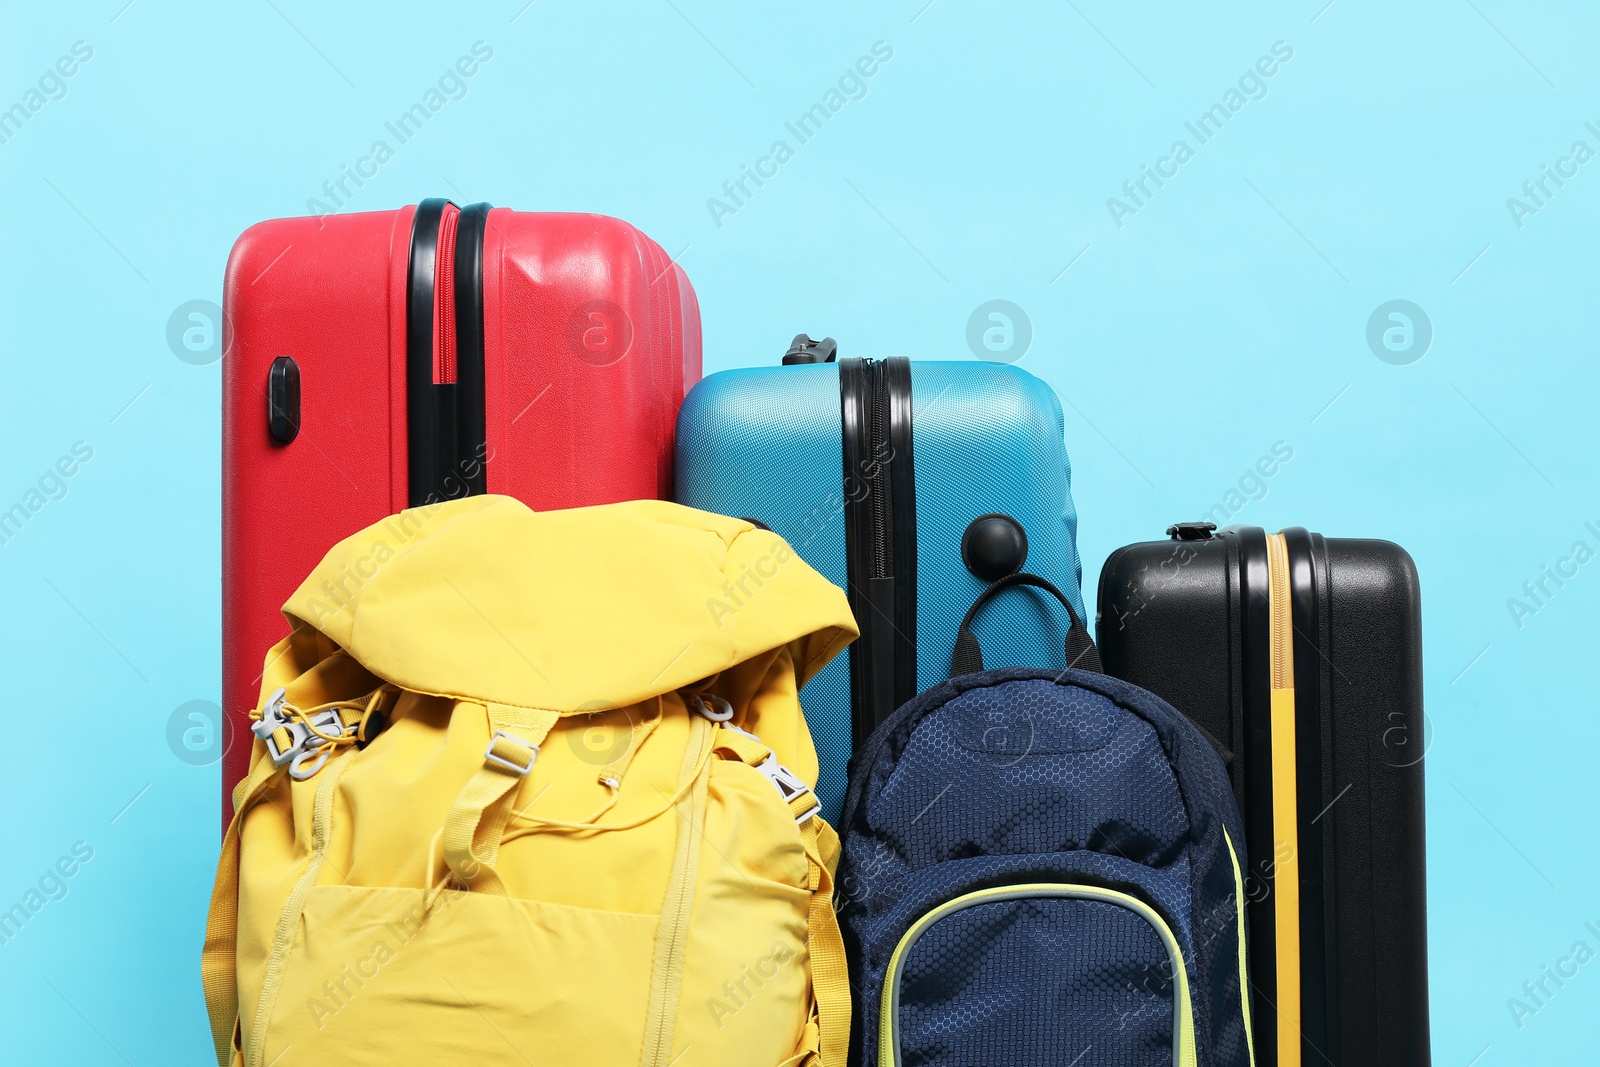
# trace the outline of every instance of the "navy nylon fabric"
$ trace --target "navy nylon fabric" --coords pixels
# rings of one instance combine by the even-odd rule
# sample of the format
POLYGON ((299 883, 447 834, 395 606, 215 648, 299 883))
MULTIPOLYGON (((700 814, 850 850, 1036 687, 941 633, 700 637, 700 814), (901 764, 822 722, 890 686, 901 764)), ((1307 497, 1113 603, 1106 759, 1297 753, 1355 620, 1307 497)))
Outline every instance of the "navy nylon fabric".
POLYGON ((892 938, 867 940, 855 958, 872 973, 883 973, 902 934, 940 905, 968 893, 1033 883, 1086 884, 1127 892, 1156 907, 1171 926, 1186 959, 1193 956, 1195 944, 1186 912, 1190 870, 1186 861, 1169 870, 1150 869, 1115 856, 1084 850, 1044 855, 976 856, 946 862, 901 880, 863 878, 857 865, 841 872, 840 888, 852 909, 851 922, 899 932, 892 938))
MULTIPOLYGON (((1158 697, 1115 679, 1086 672, 1003 669, 946 681, 899 709, 858 754, 842 816, 844 843, 837 883, 841 919, 858 999, 852 1057, 858 1064, 877 1064, 878 1001, 890 959, 911 925, 940 905, 971 892, 1033 882, 1089 884, 1122 891, 1151 905, 1172 929, 1185 958, 1201 1066, 1244 1067, 1249 1063, 1240 995, 1236 890, 1224 832, 1231 837, 1244 869, 1243 833, 1221 760, 1189 722, 1158 697)), ((1035 921, 999 945, 947 949, 948 959, 982 959, 958 987, 976 1000, 970 1016, 955 1010, 910 1030, 906 1064, 1070 1063, 1104 1007, 1088 977, 1063 986, 1061 953, 1073 954, 1069 908, 1047 923, 1048 908, 1018 907, 1009 922, 1035 921), (1036 1005, 1049 1002, 1060 1010, 1025 1030, 986 1025, 997 1013, 1032 1019, 1036 1005)), ((1077 1066, 1171 1061, 1169 1017, 1165 1059, 1147 1060, 1148 1042, 1097 1044, 1077 1066)), ((1129 965, 1112 951, 1104 961, 1084 963, 1088 973, 1125 974, 1129 965)), ((923 982, 957 982, 956 975, 934 975, 923 982)), ((956 923, 941 938, 956 939, 963 927, 956 923)))
POLYGON ((988 903, 959 910, 931 925, 906 954, 899 989, 899 1043, 902 1064, 1094 1064, 1122 1067, 1170 1067, 1172 1059, 1173 986, 1168 952, 1154 929, 1140 917, 1117 905, 1079 900, 1039 898, 988 903), (993 1060, 995 1048, 1014 1050, 1014 1059, 993 1060))

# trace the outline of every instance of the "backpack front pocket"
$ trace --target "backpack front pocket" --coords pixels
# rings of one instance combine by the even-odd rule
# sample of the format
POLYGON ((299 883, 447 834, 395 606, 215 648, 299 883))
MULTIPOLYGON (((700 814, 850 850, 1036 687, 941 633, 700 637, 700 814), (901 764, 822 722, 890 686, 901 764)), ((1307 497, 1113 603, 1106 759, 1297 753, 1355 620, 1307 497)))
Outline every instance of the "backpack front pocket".
POLYGON ((1026 883, 976 890, 951 899, 923 915, 904 933, 889 961, 882 992, 878 1049, 878 1067, 969 1067, 973 1064, 1043 1065, 1085 1067, 1192 1067, 1196 1063, 1192 1008, 1182 951, 1170 927, 1152 907, 1131 895, 1097 886, 1065 883, 1026 883))
POLYGON ((531 1062, 633 1067, 641 1058, 641 1034, 649 987, 658 917, 448 890, 425 908, 422 890, 327 885, 312 889, 287 960, 260 1062, 289 1064, 383 1067, 409 1063, 520 1063, 519 1055, 531 1062))

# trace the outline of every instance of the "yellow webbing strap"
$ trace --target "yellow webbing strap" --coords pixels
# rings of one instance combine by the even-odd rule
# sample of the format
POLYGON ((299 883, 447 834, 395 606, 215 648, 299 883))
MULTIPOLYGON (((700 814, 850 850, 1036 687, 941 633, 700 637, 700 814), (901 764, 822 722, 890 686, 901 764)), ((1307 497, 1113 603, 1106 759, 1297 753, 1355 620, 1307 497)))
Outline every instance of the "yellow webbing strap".
POLYGON ((810 864, 812 896, 808 914, 808 937, 813 987, 820 1031, 820 1067, 844 1067, 849 1047, 851 1004, 848 970, 842 936, 833 902, 833 876, 836 869, 840 847, 837 834, 818 814, 801 824, 800 830, 810 864))
POLYGON ((203 988, 219 1067, 230 1067, 233 1061, 234 1044, 238 1021, 238 994, 236 968, 240 834, 244 817, 282 768, 260 751, 249 774, 234 791, 235 813, 225 834, 209 909, 202 959, 203 988))
MULTIPOLYGON (((809 788, 788 800, 790 811, 799 822, 801 837, 809 863, 809 887, 812 894, 808 910, 808 946, 820 1036, 818 1061, 822 1067, 844 1067, 849 1047, 851 1004, 848 970, 842 937, 833 902, 833 879, 840 853, 839 837, 816 810, 816 800, 809 788)), ((764 743, 738 729, 718 730, 716 748, 731 753, 752 767, 759 767, 774 754, 764 743)), ((795 1062, 806 1062, 804 1053, 795 1062)))
POLYGON ((480 892, 506 896, 508 891, 494 868, 504 828, 511 814, 511 800, 520 784, 531 771, 540 745, 561 716, 553 711, 490 703, 485 706, 491 740, 485 752, 484 764, 465 785, 452 804, 443 828, 443 853, 450 870, 461 885, 480 892))

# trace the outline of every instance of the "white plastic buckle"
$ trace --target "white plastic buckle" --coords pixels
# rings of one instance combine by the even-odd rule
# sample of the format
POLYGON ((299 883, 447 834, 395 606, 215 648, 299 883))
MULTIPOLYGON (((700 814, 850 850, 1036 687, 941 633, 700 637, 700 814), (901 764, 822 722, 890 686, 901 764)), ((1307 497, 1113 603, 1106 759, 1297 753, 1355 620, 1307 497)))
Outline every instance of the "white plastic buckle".
POLYGON ((496 730, 484 754, 485 760, 523 777, 532 772, 540 748, 513 734, 502 730, 496 730), (502 737, 530 750, 526 765, 519 764, 498 755, 494 751, 497 743, 502 737))
POLYGON ((312 750, 302 750, 290 761, 289 775, 296 780, 303 781, 313 777, 323 766, 331 754, 331 749, 325 746, 312 750))
POLYGON ((303 781, 312 777, 323 767, 333 751, 325 738, 332 736, 347 736, 357 731, 358 723, 352 722, 346 723, 338 708, 331 708, 319 713, 310 722, 320 734, 306 729, 303 743, 290 762, 290 774, 294 779, 303 781))
POLYGON ((280 686, 268 699, 262 710, 261 718, 251 726, 252 732, 265 742, 268 754, 275 765, 280 766, 291 761, 303 751, 311 735, 308 729, 301 723, 290 721, 283 712, 286 701, 286 690, 280 686), (278 729, 285 729, 289 731, 291 743, 287 748, 279 748, 274 736, 278 729))
MULTIPOLYGON (((761 763, 756 765, 756 769, 771 781, 787 804, 804 794, 812 794, 811 788, 788 768, 779 763, 774 755, 770 754, 761 763)), ((811 806, 804 812, 796 817, 797 824, 803 824, 810 818, 820 812, 820 806, 813 794, 811 806)))
POLYGON ((701 703, 700 712, 705 718, 712 722, 726 724, 732 719, 734 713, 731 704, 725 699, 712 693, 702 693, 697 695, 701 703))

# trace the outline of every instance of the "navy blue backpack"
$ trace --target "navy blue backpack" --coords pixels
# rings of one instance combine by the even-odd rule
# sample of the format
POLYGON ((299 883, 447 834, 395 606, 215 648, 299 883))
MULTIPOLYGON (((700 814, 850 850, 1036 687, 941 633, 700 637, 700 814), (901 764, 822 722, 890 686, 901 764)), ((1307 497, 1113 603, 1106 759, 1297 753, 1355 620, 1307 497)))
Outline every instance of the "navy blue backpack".
POLYGON ((860 1067, 1250 1067, 1254 1060, 1246 996, 1243 829, 1222 758, 1195 725, 1155 695, 1100 673, 1098 656, 1072 604, 1045 580, 1021 572, 1002 579, 977 598, 958 631, 951 678, 905 704, 878 728, 854 759, 841 824, 844 844, 835 889, 856 1000, 851 1062, 860 1067), (1071 613, 1066 670, 984 669, 972 623, 991 597, 1020 584, 1053 594, 1071 613))

